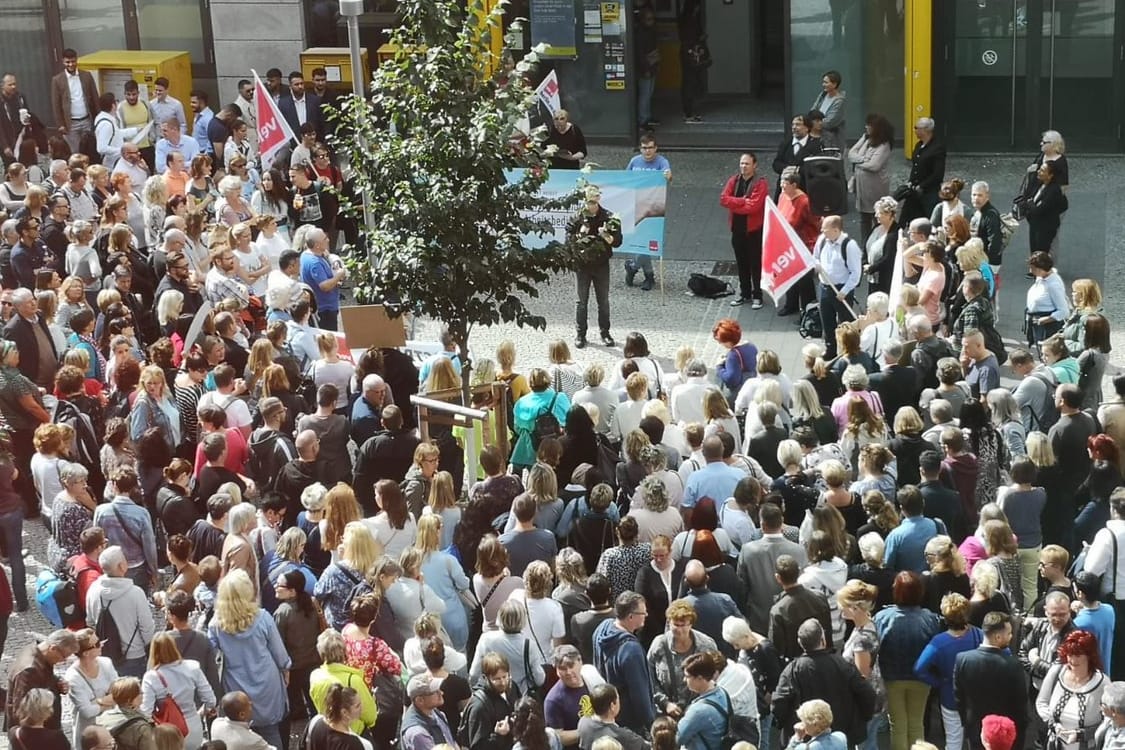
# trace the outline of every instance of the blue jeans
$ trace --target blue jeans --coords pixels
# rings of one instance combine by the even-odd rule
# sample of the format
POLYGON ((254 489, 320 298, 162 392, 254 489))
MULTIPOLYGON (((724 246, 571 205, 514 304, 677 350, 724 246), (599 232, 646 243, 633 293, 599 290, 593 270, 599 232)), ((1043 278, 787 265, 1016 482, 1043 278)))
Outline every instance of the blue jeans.
POLYGON ((638 97, 638 124, 642 126, 652 119, 652 99, 655 88, 655 76, 651 77, 640 77, 637 79, 638 97))
POLYGON ((879 750, 879 734, 890 726, 886 712, 877 712, 869 721, 867 725, 867 732, 865 741, 859 747, 863 750, 879 750))
POLYGON ((251 726, 252 731, 264 739, 270 745, 274 748, 281 750, 287 746, 282 743, 282 735, 278 724, 258 726, 256 725, 251 726))
POLYGON ((771 750, 773 719, 772 713, 768 714, 760 714, 759 718, 760 732, 760 738, 758 746, 758 750, 771 750))
POLYGON ((0 534, 3 534, 9 557, 11 572, 11 582, 15 602, 18 608, 26 609, 28 605, 26 586, 26 572, 22 552, 22 526, 24 518, 24 512, 18 509, 0 516, 0 534))
MULTIPOLYGON (((133 658, 125 658, 117 667, 118 674, 123 677, 127 676, 132 677, 143 678, 147 668, 148 659, 146 655, 133 658)), ((125 639, 122 645, 124 647, 128 645, 128 639, 125 639)), ((137 640, 141 639, 140 633, 137 633, 137 640)))

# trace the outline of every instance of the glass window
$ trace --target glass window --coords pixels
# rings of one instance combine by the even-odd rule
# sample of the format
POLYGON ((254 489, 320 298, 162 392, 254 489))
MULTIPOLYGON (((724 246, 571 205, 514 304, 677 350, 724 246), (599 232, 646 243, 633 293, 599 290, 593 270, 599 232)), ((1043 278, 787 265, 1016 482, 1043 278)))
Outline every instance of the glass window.
POLYGON ((60 4, 60 18, 64 45, 77 51, 80 56, 101 50, 127 49, 127 45, 121 0, 67 0, 60 4))
POLYGON ((140 47, 144 50, 181 50, 189 52, 193 65, 208 62, 207 46, 205 42, 202 19, 203 7, 200 1, 186 2, 182 0, 136 0, 140 47))
POLYGON ((894 124, 896 139, 903 137, 904 52, 903 47, 904 18, 896 0, 868 0, 864 2, 844 2, 840 0, 791 0, 790 13, 792 107, 795 113, 809 111, 821 90, 822 75, 829 70, 837 70, 843 78, 841 89, 845 92, 846 122, 844 132, 848 146, 861 135, 867 113, 880 113, 894 124))
POLYGON ((49 82, 53 72, 47 51, 51 48, 46 26, 46 17, 41 0, 0 0, 0 16, 4 21, 3 44, 0 44, 0 71, 14 73, 17 78, 18 89, 25 97, 31 110, 47 125, 52 124, 54 119, 49 100, 49 82))

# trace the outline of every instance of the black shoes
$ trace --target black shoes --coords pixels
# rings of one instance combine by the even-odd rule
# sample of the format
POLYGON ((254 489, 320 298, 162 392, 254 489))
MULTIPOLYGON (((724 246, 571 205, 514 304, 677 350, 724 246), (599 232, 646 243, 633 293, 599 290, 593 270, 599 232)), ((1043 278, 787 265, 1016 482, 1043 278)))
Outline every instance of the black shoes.
POLYGON ((576 335, 575 344, 576 349, 582 349, 586 348, 587 344, 587 337, 583 334, 576 335))
POLYGON ((609 332, 601 332, 601 340, 604 346, 609 347, 614 347, 617 345, 609 332))
POLYGON ((797 314, 798 310, 795 308, 784 308, 779 310, 777 314, 780 317, 784 317, 792 315, 797 314))
POLYGON ((651 291, 654 287, 654 277, 651 275, 646 275, 643 282, 640 286, 641 291, 651 291))

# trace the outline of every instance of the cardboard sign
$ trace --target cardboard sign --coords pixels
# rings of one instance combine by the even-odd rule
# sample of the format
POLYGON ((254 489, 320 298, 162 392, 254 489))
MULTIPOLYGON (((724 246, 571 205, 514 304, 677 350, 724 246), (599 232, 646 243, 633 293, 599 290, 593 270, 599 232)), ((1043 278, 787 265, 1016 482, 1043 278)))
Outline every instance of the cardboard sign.
POLYGON ((382 305, 366 305, 362 306, 340 307, 340 321, 345 334, 348 346, 352 352, 362 351, 371 347, 384 347, 395 348, 404 346, 406 341, 404 321, 403 317, 391 318, 382 305))

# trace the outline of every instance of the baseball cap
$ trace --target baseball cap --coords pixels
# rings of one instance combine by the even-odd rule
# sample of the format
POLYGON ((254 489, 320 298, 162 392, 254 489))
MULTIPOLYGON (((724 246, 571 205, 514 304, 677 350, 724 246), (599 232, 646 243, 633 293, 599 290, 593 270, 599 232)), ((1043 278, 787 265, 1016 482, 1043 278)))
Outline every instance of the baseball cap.
POLYGON ((412 677, 409 681, 407 687, 407 695, 408 699, 413 700, 414 698, 427 696, 435 693, 441 690, 443 681, 439 678, 432 677, 426 674, 420 674, 412 677))

